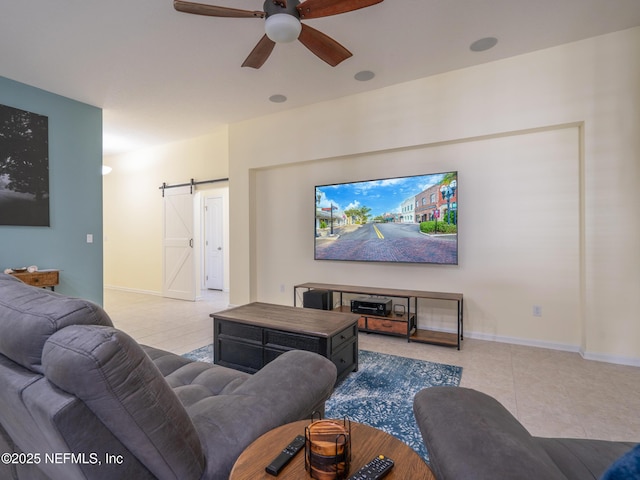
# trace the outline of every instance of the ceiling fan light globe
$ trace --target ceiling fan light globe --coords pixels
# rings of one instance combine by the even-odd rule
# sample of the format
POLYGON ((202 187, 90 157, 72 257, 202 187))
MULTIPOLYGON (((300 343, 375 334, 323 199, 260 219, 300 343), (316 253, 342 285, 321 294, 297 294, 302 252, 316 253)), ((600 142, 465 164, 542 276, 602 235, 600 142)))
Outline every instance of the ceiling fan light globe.
POLYGON ((265 32, 268 38, 277 43, 286 43, 295 41, 299 37, 302 27, 300 21, 294 15, 280 13, 280 14, 271 15, 265 19, 265 32))

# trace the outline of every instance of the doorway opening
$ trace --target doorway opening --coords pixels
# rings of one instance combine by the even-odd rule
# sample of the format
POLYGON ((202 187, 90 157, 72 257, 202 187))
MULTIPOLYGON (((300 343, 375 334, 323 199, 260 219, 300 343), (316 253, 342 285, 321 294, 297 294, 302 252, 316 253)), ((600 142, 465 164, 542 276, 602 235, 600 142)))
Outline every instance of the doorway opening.
POLYGON ((228 186, 194 192, 193 196, 177 190, 165 198, 164 213, 163 296, 193 301, 202 300, 211 296, 206 293, 216 291, 228 293, 229 280, 228 233, 229 229, 228 218, 228 186))

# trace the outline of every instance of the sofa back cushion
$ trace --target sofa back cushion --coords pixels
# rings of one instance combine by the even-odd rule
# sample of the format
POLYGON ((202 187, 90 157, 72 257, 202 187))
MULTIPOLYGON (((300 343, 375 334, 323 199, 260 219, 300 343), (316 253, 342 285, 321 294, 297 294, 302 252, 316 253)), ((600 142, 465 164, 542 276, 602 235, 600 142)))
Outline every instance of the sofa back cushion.
MULTIPOLYGON (((156 478, 106 427, 81 400, 51 384, 43 375, 25 369, 0 354, 0 424, 9 439, 3 447, 0 433, 0 452, 23 452, 38 453, 41 457, 39 463, 9 466, 18 473, 15 478, 25 479, 72 480, 106 480, 121 479, 150 480, 156 478), (46 455, 71 452, 88 456, 95 453, 102 463, 63 461, 48 461, 46 455), (106 462, 107 454, 114 458, 122 458, 121 462, 106 462)), ((10 475, 3 475, 3 470, 0 466, 0 479, 14 478, 10 475)))
POLYGON ((13 361, 30 370, 42 373, 41 357, 44 344, 53 333, 69 325, 78 324, 87 324, 112 326, 111 320, 101 307, 85 300, 63 296, 47 290, 30 286, 10 275, 0 274, 0 353, 13 361))
POLYGON ((45 375, 53 384, 81 399, 116 437, 159 479, 199 479, 204 471, 204 457, 198 436, 194 426, 179 400, 151 360, 134 340, 123 332, 111 327, 73 325, 58 331, 49 338, 44 347, 42 361, 45 375))

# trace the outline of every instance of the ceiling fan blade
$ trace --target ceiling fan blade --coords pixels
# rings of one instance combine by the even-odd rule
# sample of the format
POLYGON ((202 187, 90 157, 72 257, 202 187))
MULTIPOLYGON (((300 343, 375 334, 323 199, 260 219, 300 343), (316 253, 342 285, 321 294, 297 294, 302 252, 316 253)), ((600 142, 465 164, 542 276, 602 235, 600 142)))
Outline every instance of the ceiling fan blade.
POLYGON ((263 65, 270 55, 275 45, 275 42, 268 38, 266 33, 257 44, 243 63, 241 67, 249 67, 253 68, 258 69, 263 65))
POLYGON ((353 55, 346 48, 330 37, 319 31, 305 24, 302 24, 302 29, 298 39, 311 51, 322 60, 334 67, 353 55))
POLYGON ((209 16, 218 17, 247 18, 265 18, 265 13, 261 11, 253 11, 224 7, 190 2, 182 0, 174 0, 174 6, 175 10, 186 13, 209 16))
POLYGON ((343 13, 371 6, 381 2, 384 0, 305 0, 296 7, 302 19, 309 19, 329 16, 343 13))

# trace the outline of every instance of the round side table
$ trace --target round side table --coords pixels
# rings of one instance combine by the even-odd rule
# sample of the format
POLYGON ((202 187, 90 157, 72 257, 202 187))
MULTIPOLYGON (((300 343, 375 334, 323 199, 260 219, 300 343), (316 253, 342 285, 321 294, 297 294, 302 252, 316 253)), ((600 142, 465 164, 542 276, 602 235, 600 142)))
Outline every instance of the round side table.
MULTIPOLYGON (((351 422, 351 439, 352 455, 349 476, 353 475, 363 466, 380 454, 390 457, 396 464, 384 480, 436 480, 425 461, 411 448, 399 440, 385 432, 361 423, 351 422)), ((238 458, 230 474, 229 480, 294 480, 311 479, 309 473, 305 470, 304 449, 298 453, 276 478, 266 472, 265 468, 296 435, 304 435, 305 427, 310 424, 310 420, 303 420, 279 427, 266 433, 253 442, 238 458)))

